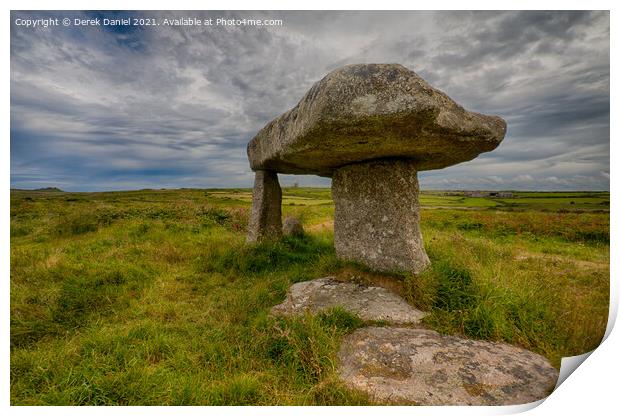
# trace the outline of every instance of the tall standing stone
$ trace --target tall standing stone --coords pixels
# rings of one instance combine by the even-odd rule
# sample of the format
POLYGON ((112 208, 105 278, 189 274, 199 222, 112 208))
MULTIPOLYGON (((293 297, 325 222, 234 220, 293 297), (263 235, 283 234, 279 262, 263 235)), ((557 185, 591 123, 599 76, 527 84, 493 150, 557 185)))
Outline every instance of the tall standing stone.
POLYGON ((249 224, 247 242, 258 242, 280 238, 282 234, 281 204, 282 200, 282 193, 276 172, 265 170, 257 170, 255 174, 252 203, 252 210, 249 224))
POLYGON ((414 162, 407 160, 384 160, 347 165, 335 171, 332 180, 332 194, 335 204, 334 241, 336 252, 339 258, 357 261, 379 271, 410 271, 416 273, 420 272, 431 263, 425 251, 419 224, 418 180, 414 162))

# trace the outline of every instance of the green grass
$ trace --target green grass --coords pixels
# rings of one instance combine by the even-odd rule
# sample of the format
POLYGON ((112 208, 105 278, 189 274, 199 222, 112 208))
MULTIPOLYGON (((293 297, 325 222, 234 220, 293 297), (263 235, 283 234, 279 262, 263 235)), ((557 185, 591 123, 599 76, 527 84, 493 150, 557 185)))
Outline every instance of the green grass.
MULTIPOLYGON (((282 207, 285 215, 297 215, 311 232, 306 236, 253 246, 244 245, 250 203, 247 189, 217 190, 187 189, 92 193, 34 192, 12 191, 11 200, 11 403, 17 405, 88 405, 107 404, 144 405, 266 405, 271 404, 350 405, 371 403, 368 397, 343 387, 336 375, 338 345, 341 337, 366 323, 338 308, 321 315, 286 319, 270 317, 269 309, 282 301, 290 284, 328 275, 358 275, 393 283, 410 303, 430 313, 425 320, 427 326, 446 333, 513 343, 543 354, 557 367, 562 356, 581 354, 598 346, 606 325, 609 287, 609 214, 603 210, 565 210, 558 200, 580 196, 543 194, 536 204, 515 210, 492 198, 430 197, 435 207, 472 207, 476 209, 422 209, 422 229, 432 267, 421 275, 382 275, 336 260, 330 223, 334 213, 328 188, 285 188, 285 200, 306 202, 282 207)), ((593 198, 608 199, 608 193, 593 198)))
MULTIPOLYGON (((513 198, 481 197, 470 197, 463 195, 449 195, 460 192, 456 191, 422 191, 420 195, 420 204, 424 207, 434 207, 468 209, 526 210, 538 210, 555 211, 559 210, 576 211, 582 210, 591 211, 608 211, 610 202, 609 192, 513 192, 513 198)), ((331 201, 331 193, 329 189, 323 188, 283 188, 283 206, 296 205, 306 206, 313 205, 329 205, 331 201)), ((233 190, 211 190, 208 196, 223 200, 231 200, 250 203, 252 197, 250 189, 237 189, 233 190)))

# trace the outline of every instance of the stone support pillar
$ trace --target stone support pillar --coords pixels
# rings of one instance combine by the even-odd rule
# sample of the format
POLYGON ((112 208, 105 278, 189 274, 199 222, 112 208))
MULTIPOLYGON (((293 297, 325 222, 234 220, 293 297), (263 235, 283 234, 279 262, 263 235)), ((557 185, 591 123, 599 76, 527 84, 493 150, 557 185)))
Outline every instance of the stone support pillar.
POLYGON ((342 259, 360 262, 375 270, 388 272, 397 271, 421 272, 431 263, 425 251, 419 224, 420 215, 419 202, 419 189, 416 169, 413 161, 403 160, 380 160, 343 166, 335 171, 332 180, 332 194, 335 204, 334 241, 337 256, 342 259))
POLYGON ((281 214, 282 194, 276 171, 256 170, 252 202, 252 210, 248 228, 247 242, 259 242, 267 240, 274 240, 282 237, 282 223, 281 214))

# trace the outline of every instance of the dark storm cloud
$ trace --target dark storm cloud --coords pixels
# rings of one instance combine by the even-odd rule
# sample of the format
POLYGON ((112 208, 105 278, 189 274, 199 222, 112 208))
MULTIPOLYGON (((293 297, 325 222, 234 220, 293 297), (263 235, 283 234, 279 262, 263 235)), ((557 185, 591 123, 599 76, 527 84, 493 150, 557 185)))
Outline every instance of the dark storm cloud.
MULTIPOLYGON (((409 67, 469 109, 502 116, 508 121, 508 136, 496 151, 448 169, 420 173, 423 188, 545 189, 609 189, 609 13, 603 12, 343 12, 13 12, 11 31, 11 186, 24 188, 55 186, 70 190, 122 189, 148 187, 206 187, 251 186, 252 178, 245 151, 246 142, 268 121, 296 104, 309 87, 331 70, 351 62, 397 62, 409 67), (46 28, 28 29, 14 25, 16 18, 50 17, 234 17, 283 19, 284 27, 168 27, 46 28)), ((282 176, 284 184, 329 184, 325 178, 282 176)))

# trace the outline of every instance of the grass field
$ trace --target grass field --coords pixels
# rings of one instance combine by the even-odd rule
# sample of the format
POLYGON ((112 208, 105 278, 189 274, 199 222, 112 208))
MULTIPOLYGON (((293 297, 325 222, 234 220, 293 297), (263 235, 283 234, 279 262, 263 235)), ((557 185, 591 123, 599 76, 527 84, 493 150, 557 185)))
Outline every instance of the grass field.
POLYGON ((339 384, 335 371, 340 337, 365 323, 338 308, 322 315, 288 319, 270 317, 269 309, 282 301, 290 284, 331 274, 343 279, 357 278, 389 286, 417 307, 429 312, 424 324, 439 331, 481 339, 502 340, 543 354, 558 368, 561 357, 581 354, 598 346, 606 326, 609 295, 609 193, 515 193, 513 198, 475 198, 430 192, 421 194, 423 236, 433 266, 420 276, 376 274, 357 265, 336 260, 333 247, 333 208, 329 188, 293 188, 284 190, 283 212, 301 218, 309 235, 256 246, 244 245, 251 196, 248 189, 194 189, 88 193, 11 191, 11 403, 15 405, 160 405, 199 405, 368 404, 370 399, 339 384))

